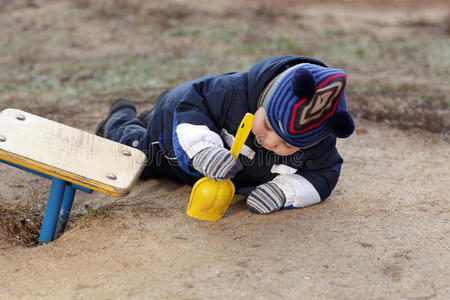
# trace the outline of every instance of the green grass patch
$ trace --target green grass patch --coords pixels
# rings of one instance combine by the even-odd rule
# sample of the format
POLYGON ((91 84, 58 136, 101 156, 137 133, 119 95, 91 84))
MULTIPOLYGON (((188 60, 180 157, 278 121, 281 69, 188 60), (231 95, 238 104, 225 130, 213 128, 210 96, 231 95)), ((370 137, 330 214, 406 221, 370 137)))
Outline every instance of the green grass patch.
POLYGON ((96 219, 101 218, 101 219, 109 217, 110 215, 109 209, 105 207, 101 207, 97 209, 90 208, 81 216, 80 216, 79 220, 86 219, 96 219))

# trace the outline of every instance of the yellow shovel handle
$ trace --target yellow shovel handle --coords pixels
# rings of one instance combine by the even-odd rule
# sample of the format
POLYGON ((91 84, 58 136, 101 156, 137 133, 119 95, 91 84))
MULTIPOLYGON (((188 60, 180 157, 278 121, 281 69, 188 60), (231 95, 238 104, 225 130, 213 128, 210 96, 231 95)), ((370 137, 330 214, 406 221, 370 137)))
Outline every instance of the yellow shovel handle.
POLYGON ((254 119, 254 115, 250 113, 246 113, 240 124, 230 151, 234 158, 237 159, 238 156, 249 134, 253 124, 254 119))

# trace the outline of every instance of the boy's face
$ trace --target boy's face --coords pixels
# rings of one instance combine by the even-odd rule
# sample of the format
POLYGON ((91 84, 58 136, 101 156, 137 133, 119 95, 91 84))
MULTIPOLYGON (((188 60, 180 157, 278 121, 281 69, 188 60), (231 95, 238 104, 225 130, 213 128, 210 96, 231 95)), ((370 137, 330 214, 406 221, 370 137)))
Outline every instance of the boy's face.
POLYGON ((275 132, 266 116, 265 108, 261 107, 255 112, 255 117, 254 122, 252 128, 252 133, 255 135, 257 143, 266 149, 274 152, 278 155, 283 156, 287 156, 296 152, 301 149, 292 145, 291 145, 286 142, 275 132))

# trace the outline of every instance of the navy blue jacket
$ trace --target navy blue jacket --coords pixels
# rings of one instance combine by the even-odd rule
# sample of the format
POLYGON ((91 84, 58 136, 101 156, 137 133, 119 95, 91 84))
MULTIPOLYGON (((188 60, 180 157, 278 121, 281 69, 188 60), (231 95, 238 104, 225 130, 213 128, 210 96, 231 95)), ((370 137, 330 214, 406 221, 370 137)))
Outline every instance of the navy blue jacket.
MULTIPOLYGON (((258 99, 266 84, 276 76, 288 68, 301 63, 309 63, 325 66, 322 62, 310 58, 294 56, 272 57, 262 61, 253 66, 248 72, 228 73, 215 76, 203 77, 183 84, 164 94, 156 105, 154 116, 148 126, 148 135, 149 143, 158 144, 160 157, 166 160, 162 165, 160 172, 165 175, 191 185, 203 176, 190 166, 191 160, 180 144, 180 138, 176 131, 178 124, 206 125, 209 130, 220 135, 225 131, 234 136, 243 117, 247 112, 256 113, 258 99)), ((259 146, 255 141, 255 136, 251 132, 245 144, 255 153, 252 159, 243 155, 239 156, 245 167, 232 179, 238 191, 244 191, 275 178, 280 173, 273 173, 272 166, 281 164, 287 166, 312 184, 319 194, 322 200, 328 197, 335 186, 339 177, 342 160, 335 147, 336 141, 335 136, 330 136, 316 145, 299 151, 290 156, 284 157, 278 155, 259 146)))

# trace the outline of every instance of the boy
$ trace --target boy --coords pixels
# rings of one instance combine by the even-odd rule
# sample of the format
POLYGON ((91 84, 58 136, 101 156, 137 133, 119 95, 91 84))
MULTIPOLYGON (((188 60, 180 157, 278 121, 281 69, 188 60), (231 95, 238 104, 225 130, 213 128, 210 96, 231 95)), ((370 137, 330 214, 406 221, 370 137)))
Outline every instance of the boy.
POLYGON ((305 57, 285 56, 265 59, 252 67, 248 72, 230 73, 200 78, 183 84, 161 95, 153 109, 138 116, 132 102, 121 98, 112 104, 107 118, 99 124, 96 133, 107 138, 139 149, 146 153, 148 162, 140 178, 164 176, 192 185, 200 178, 205 176, 218 181, 231 178, 239 193, 247 195, 247 206, 254 213, 265 214, 284 208, 300 208, 317 203, 329 197, 337 182, 343 160, 335 149, 336 137, 349 137, 355 128, 352 117, 346 110, 345 86, 347 77, 342 70, 329 68, 320 61, 305 57), (233 158, 229 151, 241 120, 247 112, 254 113, 255 119, 252 130, 237 161, 233 158))

